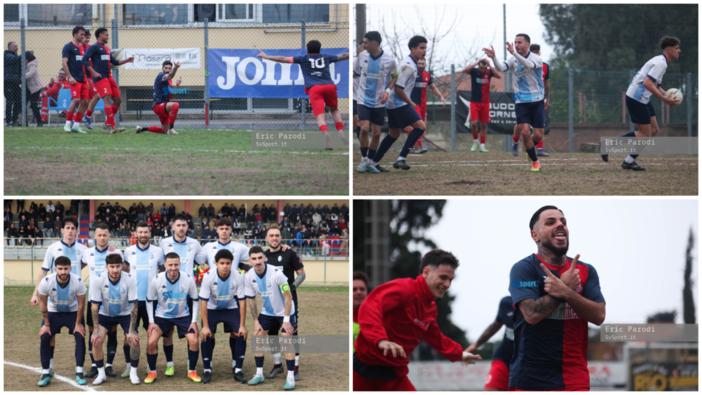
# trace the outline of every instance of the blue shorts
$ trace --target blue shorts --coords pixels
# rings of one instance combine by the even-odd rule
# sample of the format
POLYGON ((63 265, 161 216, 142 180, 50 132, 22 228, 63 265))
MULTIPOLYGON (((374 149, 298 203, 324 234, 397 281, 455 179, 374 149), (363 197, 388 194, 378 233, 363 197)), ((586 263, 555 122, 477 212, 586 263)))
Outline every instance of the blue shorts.
POLYGON ((655 111, 650 101, 646 104, 641 103, 630 97, 626 96, 625 100, 626 106, 632 122, 636 124, 640 124, 645 125, 651 124, 651 117, 655 117, 655 111))
POLYGON ((371 123, 376 125, 383 126, 385 121, 385 107, 377 108, 371 108, 366 106, 362 104, 357 104, 357 111, 359 118, 359 120, 364 121, 368 120, 371 123))
POLYGON ((353 100, 353 109, 352 107, 353 113, 351 114, 355 116, 358 115, 358 104, 356 100, 353 100))
MULTIPOLYGON (((263 314, 259 314, 258 319, 259 323, 264 331, 268 331, 273 328, 279 329, 283 327, 282 326, 284 321, 284 317, 272 316, 265 315, 263 314)), ((290 315, 290 322, 291 326, 295 327, 296 325, 295 315, 290 315)))
POLYGON ((123 316, 114 317, 106 316, 98 313, 98 325, 108 330, 108 332, 116 325, 120 325, 125 333, 129 333, 130 317, 129 315, 123 316))
POLYGON ((545 124, 544 106, 544 102, 542 99, 541 101, 528 103, 515 103, 515 109, 517 120, 517 124, 530 124, 534 128, 543 129, 545 124))
POLYGON ((148 314, 146 306, 146 303, 153 303, 153 311, 155 312, 157 305, 156 301, 149 302, 145 301, 138 301, 138 307, 137 322, 135 326, 135 330, 136 330, 138 334, 138 328, 141 320, 142 325, 145 330, 148 330, 149 323, 148 314))
POLYGON ((388 123, 390 129, 400 128, 404 128, 417 122, 422 120, 422 119, 418 112, 413 108, 408 105, 404 105, 404 106, 393 109, 387 109, 388 117, 388 123))
MULTIPOLYGON (((73 334, 75 327, 77 316, 77 312, 62 313, 52 312, 48 312, 49 321, 50 329, 52 336, 59 333, 63 327, 67 327, 69 331, 69 334, 73 334)), ((84 327, 85 325, 84 319, 81 316, 81 323, 84 327)), ((42 321, 42 326, 45 324, 43 319, 42 321)))
MULTIPOLYGON (((93 303, 89 301, 86 300, 86 305, 85 309, 87 310, 87 319, 86 317, 88 327, 94 327, 94 324, 92 318, 92 311, 91 306, 93 303)), ((98 308, 98 312, 102 303, 97 303, 98 308)))
POLYGON ((162 332, 162 337, 169 337, 172 326, 176 326, 178 331, 178 338, 184 338, 187 333, 196 333, 189 329, 192 322, 190 316, 185 316, 183 317, 170 319, 158 317, 154 317, 154 323, 159 326, 159 327, 162 332))
MULTIPOLYGON (((240 325, 240 311, 237 307, 236 309, 218 310, 212 310, 208 309, 208 322, 209 328, 212 333, 216 333, 217 326, 219 323, 223 323, 225 333, 236 332, 238 333, 240 325)), ((204 328, 204 323, 202 325, 204 328)))

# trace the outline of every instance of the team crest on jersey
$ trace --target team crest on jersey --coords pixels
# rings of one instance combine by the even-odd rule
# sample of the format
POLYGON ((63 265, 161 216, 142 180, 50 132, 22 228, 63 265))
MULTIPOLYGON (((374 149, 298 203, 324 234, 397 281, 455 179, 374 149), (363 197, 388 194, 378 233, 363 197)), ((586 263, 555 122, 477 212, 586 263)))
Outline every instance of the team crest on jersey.
POLYGON ((179 290, 180 293, 185 293, 185 291, 184 287, 181 286, 179 290))
POLYGON ((91 252, 89 256, 92 257, 94 257, 94 253, 91 252))
POLYGON ((270 281, 267 282, 267 287, 270 288, 272 286, 270 281))
POLYGON ((187 252, 190 252, 192 248, 193 247, 189 246, 187 248, 187 252))
POLYGON ((150 259, 154 259, 154 254, 152 253, 150 253, 150 259))
POLYGON ((278 261, 281 262, 282 262, 282 256, 278 256, 278 261))
POLYGON ((75 293, 76 292, 72 289, 70 290, 69 291, 69 295, 73 296, 75 293))
POLYGON ((91 266, 90 269, 92 271, 96 270, 94 269, 96 268, 91 266))
POLYGON ((120 291, 122 294, 126 293, 126 289, 123 285, 120 289, 120 291))

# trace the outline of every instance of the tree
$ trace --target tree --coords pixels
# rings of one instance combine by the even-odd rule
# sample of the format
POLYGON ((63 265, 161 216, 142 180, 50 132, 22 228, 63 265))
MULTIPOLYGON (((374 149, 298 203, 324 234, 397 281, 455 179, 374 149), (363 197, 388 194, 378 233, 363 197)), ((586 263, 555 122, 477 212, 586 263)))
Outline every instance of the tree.
POLYGON ((694 301, 692 291, 692 282, 691 278, 692 266, 692 257, 691 252, 694 245, 694 235, 692 229, 690 230, 686 252, 686 261, 684 275, 683 302, 683 318, 685 324, 693 324, 696 322, 694 301))

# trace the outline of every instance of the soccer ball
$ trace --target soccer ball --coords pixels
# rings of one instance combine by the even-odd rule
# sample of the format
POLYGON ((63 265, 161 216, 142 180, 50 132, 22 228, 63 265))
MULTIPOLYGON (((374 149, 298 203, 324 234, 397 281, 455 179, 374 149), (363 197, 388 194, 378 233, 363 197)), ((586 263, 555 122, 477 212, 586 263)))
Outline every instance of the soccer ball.
POLYGON ((683 100, 683 96, 680 90, 676 88, 672 88, 666 91, 666 97, 668 97, 675 101, 675 104, 672 106, 676 106, 679 105, 682 101, 683 100))

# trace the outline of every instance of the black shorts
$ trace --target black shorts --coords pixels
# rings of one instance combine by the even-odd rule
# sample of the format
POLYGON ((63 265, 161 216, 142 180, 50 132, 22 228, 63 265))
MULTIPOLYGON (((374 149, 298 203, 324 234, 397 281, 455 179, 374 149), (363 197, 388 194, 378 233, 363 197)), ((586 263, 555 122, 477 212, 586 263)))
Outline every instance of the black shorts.
MULTIPOLYGON (((299 315, 299 308, 297 300, 296 294, 292 294, 294 295, 293 300, 295 308, 295 312, 293 316, 294 318, 294 323, 292 317, 291 319, 291 323, 294 329, 294 335, 296 336, 298 335, 299 315)), ((272 336, 277 336, 279 333, 279 329, 281 329, 277 326, 273 326, 269 331, 268 334, 272 336)))
POLYGON ((517 120, 517 124, 528 124, 535 128, 541 129, 544 128, 545 122, 544 105, 544 101, 542 100, 537 102, 523 103, 515 103, 515 111, 517 120))
POLYGON ((168 337, 173 326, 176 326, 178 331, 178 338, 184 338, 187 333, 196 333, 189 329, 192 322, 189 316, 185 316, 179 318, 169 319, 158 317, 154 317, 154 321, 156 325, 158 325, 162 332, 162 337, 168 337))
POLYGON ((353 100, 353 105, 352 112, 353 110, 352 115, 354 116, 358 115, 358 104, 356 100, 353 100))
POLYGON ((626 96, 625 100, 626 106, 632 122, 636 124, 647 125, 651 124, 651 117, 655 117, 656 115, 655 111, 650 101, 646 104, 641 103, 630 97, 626 96))
MULTIPOLYGON (((69 334, 73 334, 75 327, 77 316, 77 312, 62 313, 54 312, 48 312, 50 330, 52 336, 61 332, 61 328, 65 327, 69 329, 69 334)), ((81 324, 85 326, 85 321, 81 318, 81 324)), ((41 326, 45 324, 43 318, 42 320, 41 326)))
MULTIPOLYGON (((240 311, 237 307, 236 309, 216 310, 208 310, 208 323, 211 333, 216 333, 217 326, 219 323, 223 323, 225 333, 235 332, 238 333, 240 325, 240 311)), ((204 323, 201 324, 204 328, 204 323)))
POLYGON ((153 303, 153 310, 155 313, 157 302, 155 301, 150 302, 144 301, 138 301, 138 308, 137 321, 135 326, 135 330, 136 330, 138 334, 138 328, 141 320, 144 329, 148 331, 149 322, 147 309, 146 307, 146 303, 153 303))
POLYGON ((360 121, 364 121, 368 120, 372 124, 383 126, 385 121, 385 107, 377 108, 371 108, 366 106, 362 104, 358 104, 357 107, 358 116, 360 121))
MULTIPOLYGON (((281 328, 284 322, 284 317, 274 316, 270 316, 262 314, 259 314, 258 319, 259 323, 264 331, 268 331, 268 335, 271 335, 270 331, 274 328, 278 330, 281 328)), ((294 327, 296 327, 296 322, 295 315, 290 316, 290 324, 294 327)))
POLYGON ((130 317, 129 315, 123 316, 114 317, 106 316, 98 313, 98 325, 104 328, 109 332, 115 325, 120 325, 122 328, 125 334, 129 333, 130 317))
POLYGON ((423 120, 417 111, 408 105, 403 106, 398 108, 392 109, 387 109, 389 128, 394 129, 399 128, 401 129, 411 125, 418 121, 423 120))

